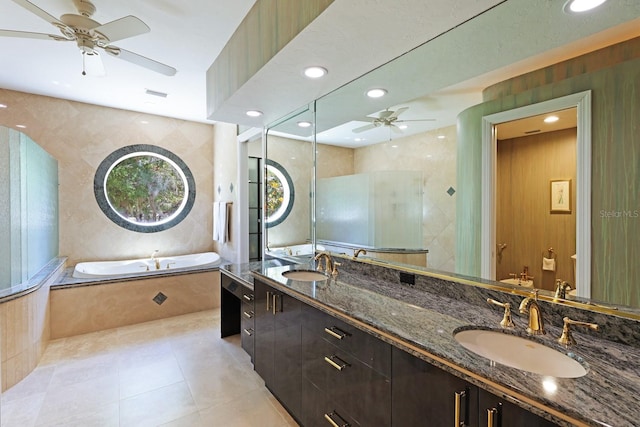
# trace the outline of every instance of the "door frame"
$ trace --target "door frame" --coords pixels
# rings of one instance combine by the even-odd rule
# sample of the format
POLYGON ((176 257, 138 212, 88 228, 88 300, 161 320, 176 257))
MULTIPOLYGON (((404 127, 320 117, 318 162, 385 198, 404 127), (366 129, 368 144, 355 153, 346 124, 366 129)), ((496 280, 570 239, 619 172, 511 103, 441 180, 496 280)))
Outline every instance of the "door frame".
POLYGON ((576 279, 577 295, 586 298, 591 297, 591 153, 592 149, 591 138, 591 91, 589 90, 510 110, 488 115, 482 117, 482 188, 481 255, 481 277, 485 279, 496 280, 496 197, 497 135, 494 127, 501 123, 560 110, 577 107, 576 173, 576 252, 577 256, 576 269, 576 279))

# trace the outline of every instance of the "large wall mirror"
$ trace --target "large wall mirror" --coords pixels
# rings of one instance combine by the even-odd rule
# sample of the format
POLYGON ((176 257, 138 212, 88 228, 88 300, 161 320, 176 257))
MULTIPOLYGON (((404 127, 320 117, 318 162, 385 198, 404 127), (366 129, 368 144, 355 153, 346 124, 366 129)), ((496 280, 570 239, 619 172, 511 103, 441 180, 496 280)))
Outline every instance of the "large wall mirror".
MULTIPOLYGON (((610 1, 585 16, 563 13, 562 3, 543 0, 507 0, 499 5, 315 101, 315 148, 307 147, 316 157, 317 198, 315 232, 320 246, 328 224, 342 236, 356 235, 353 241, 343 241, 346 247, 377 246, 376 235, 360 240, 367 220, 346 201, 342 211, 333 204, 348 189, 348 200, 367 199, 370 213, 376 211, 375 195, 383 191, 384 229, 413 220, 416 206, 419 219, 405 246, 382 239, 382 249, 421 251, 429 270, 496 281, 507 289, 525 287, 517 280, 524 271, 541 293, 552 298, 556 278, 577 285, 571 257, 578 254, 578 262, 591 276, 580 295, 567 297, 617 308, 617 312, 637 312, 640 305, 640 262, 640 241, 640 220, 631 215, 640 209, 637 184, 640 180, 640 155, 637 150, 637 119, 640 115, 640 100, 631 97, 630 90, 640 90, 637 74, 640 59, 628 52, 637 52, 640 45, 640 4, 610 1), (501 234, 488 247, 483 235, 483 118, 502 112, 591 90, 593 112, 591 177, 582 176, 575 166, 584 160, 575 149, 577 113, 573 109, 573 124, 544 136, 543 123, 534 129, 524 125, 523 136, 532 131, 544 142, 560 134, 573 145, 573 157, 553 154, 522 165, 522 174, 529 174, 550 158, 567 160, 546 174, 535 185, 537 196, 544 198, 544 220, 554 224, 534 226, 560 230, 567 235, 546 237, 540 241, 501 234), (586 178, 593 184, 590 206, 575 200, 565 212, 551 211, 549 195, 552 182, 568 183, 572 198, 586 178), (586 210, 590 211, 590 253, 580 257, 578 225, 586 210), (584 65, 567 62, 605 47, 610 45, 606 59, 591 56, 584 65), (406 173, 409 179, 396 181, 387 176, 380 180, 388 185, 375 185, 371 173, 406 173), (557 262, 555 270, 543 269, 543 258, 555 258, 547 251, 552 248, 557 262), (499 256, 504 264, 483 270, 483 252, 490 252, 487 258, 496 264, 499 256), (353 178, 347 186, 331 186, 329 180, 353 178), (523 77, 519 76, 543 69, 547 71, 523 77), (509 243, 498 253, 499 245, 508 239, 509 243), (360 218, 350 225, 348 218, 360 218), (514 274, 516 283, 507 282, 514 274)), ((537 216, 530 204, 538 205, 529 191, 515 191, 515 198, 505 202, 500 215, 537 216)), ((516 137, 509 137, 502 150, 515 159, 516 137)), ((293 132, 294 118, 285 138, 309 141, 314 137, 293 132)), ((417 260, 404 258, 395 262, 423 268, 417 260)), ((350 254, 349 250, 334 249, 336 253, 350 254)), ((403 235, 402 229, 391 234, 403 235)))

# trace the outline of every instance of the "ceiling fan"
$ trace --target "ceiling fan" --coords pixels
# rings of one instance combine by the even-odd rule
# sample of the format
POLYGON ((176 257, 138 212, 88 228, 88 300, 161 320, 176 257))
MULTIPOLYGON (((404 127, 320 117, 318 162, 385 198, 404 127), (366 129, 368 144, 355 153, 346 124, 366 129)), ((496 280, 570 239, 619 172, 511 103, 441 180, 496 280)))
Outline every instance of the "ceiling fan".
POLYGON ((379 113, 377 117, 370 118, 371 123, 367 125, 353 129, 352 132, 359 133, 383 126, 389 127, 394 133, 402 133, 402 130, 396 124, 401 123, 427 121, 434 121, 435 119, 400 120, 399 121, 399 116, 406 111, 410 107, 401 107, 394 111, 387 109, 379 113))
POLYGON ((9 30, 0 30, 0 36, 11 37, 41 39, 59 41, 75 41, 83 56, 83 75, 86 75, 84 59, 87 57, 99 62, 98 67, 103 68, 98 53, 98 49, 102 49, 107 54, 164 75, 169 76, 175 75, 177 69, 110 44, 114 42, 149 32, 150 28, 138 18, 130 15, 101 25, 90 17, 96 12, 95 6, 89 0, 72 0, 79 13, 64 14, 58 19, 26 0, 12 0, 16 3, 54 26, 60 31, 61 35, 9 30))

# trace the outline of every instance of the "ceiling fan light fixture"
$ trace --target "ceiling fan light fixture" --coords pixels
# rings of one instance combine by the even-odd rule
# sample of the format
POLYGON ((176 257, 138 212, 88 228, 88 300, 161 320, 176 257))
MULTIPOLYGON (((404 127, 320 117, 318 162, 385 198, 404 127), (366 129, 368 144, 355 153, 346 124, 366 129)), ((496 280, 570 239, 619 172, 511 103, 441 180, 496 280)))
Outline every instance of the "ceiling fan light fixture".
POLYGON ((250 117, 259 117, 263 115, 263 114, 261 111, 257 110, 247 110, 245 114, 250 117))
POLYGON ((371 98, 379 98, 384 96, 387 94, 387 90, 382 88, 373 88, 375 89, 371 89, 366 92, 366 95, 371 98))
POLYGON ((326 68, 318 66, 311 66, 304 69, 304 75, 309 78, 311 79, 315 79, 323 77, 327 74, 328 74, 328 70, 326 68))
POLYGON ((580 13, 589 11, 603 4, 607 0, 568 0, 565 4, 563 8, 563 12, 570 14, 580 13))

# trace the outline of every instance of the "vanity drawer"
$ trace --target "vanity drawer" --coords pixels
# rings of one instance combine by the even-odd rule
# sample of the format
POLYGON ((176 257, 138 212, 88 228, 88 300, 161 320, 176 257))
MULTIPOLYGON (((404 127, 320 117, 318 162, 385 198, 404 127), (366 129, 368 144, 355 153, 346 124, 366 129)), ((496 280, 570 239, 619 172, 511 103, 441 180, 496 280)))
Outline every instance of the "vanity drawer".
POLYGON ((351 353, 343 350, 327 341, 320 335, 303 328, 302 335, 302 354, 303 360, 302 367, 303 381, 307 386, 316 388, 324 393, 324 398, 327 402, 326 410, 335 410, 345 420, 351 419, 363 426, 381 426, 390 425, 391 403, 391 382, 390 378, 373 369, 358 359, 351 353))
POLYGON ((241 324, 241 341, 242 347, 250 356, 253 363, 254 349, 255 321, 254 300, 253 292, 247 290, 242 292, 241 299, 242 303, 240 312, 241 324))
POLYGON ((353 326, 330 315, 312 307, 305 305, 302 315, 303 327, 319 336, 324 340, 334 345, 342 351, 349 353, 364 363, 387 377, 391 376, 391 346, 375 337, 353 326))
POLYGON ((324 392, 319 389, 313 384, 308 382, 303 382, 302 405, 302 412, 303 416, 301 420, 304 427, 331 427, 332 425, 329 419, 339 426, 347 424, 352 427, 358 427, 359 423, 348 417, 342 409, 336 407, 327 397, 324 392))

